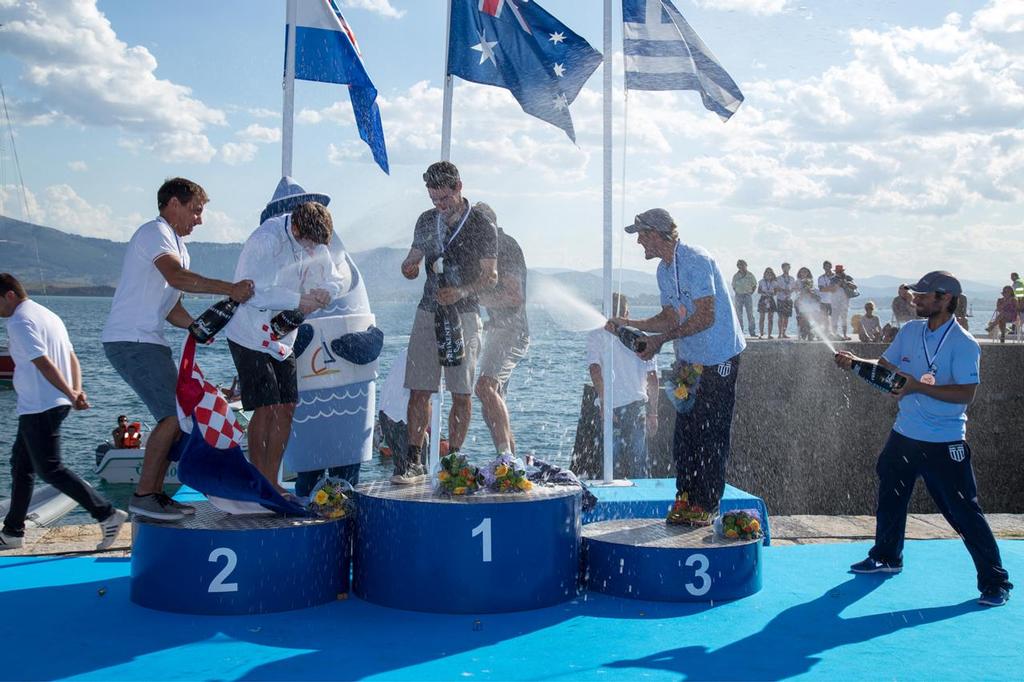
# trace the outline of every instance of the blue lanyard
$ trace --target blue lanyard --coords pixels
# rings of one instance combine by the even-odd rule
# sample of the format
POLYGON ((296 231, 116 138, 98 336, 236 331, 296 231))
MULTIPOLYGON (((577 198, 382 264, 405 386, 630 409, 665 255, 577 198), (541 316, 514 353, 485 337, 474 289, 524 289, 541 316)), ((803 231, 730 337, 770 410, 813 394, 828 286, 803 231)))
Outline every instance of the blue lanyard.
POLYGON ((460 232, 465 224, 472 209, 472 206, 467 206, 466 212, 455 231, 445 243, 442 235, 441 226, 441 212, 438 210, 435 227, 439 245, 441 246, 441 252, 442 256, 460 232))
POLYGON ((922 333, 922 341, 925 357, 929 372, 933 372, 937 371, 935 361, 953 325, 957 322, 954 316, 947 324, 946 328, 941 337, 935 351, 935 355, 930 355, 927 346, 927 337, 928 327, 926 321, 922 333))

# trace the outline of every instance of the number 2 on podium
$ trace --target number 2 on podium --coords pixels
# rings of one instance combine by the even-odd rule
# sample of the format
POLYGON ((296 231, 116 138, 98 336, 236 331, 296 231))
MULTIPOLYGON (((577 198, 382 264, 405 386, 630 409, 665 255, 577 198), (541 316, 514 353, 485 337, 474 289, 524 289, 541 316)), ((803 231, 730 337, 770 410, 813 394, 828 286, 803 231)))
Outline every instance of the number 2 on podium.
POLYGON ((482 534, 482 561, 487 563, 492 561, 491 526, 491 518, 486 516, 481 523, 472 530, 472 538, 482 534))

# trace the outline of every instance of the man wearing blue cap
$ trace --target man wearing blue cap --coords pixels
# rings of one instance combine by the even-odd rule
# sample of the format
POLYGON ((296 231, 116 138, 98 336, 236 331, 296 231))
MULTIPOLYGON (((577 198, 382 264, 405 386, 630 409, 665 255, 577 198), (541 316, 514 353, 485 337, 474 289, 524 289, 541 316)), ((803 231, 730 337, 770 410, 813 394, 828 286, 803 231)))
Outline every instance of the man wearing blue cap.
POLYGON ((662 311, 646 320, 612 319, 607 326, 610 332, 620 325, 628 325, 655 334, 647 339, 647 349, 638 355, 645 360, 653 358, 667 341, 673 341, 680 376, 700 375, 698 382, 688 386, 688 393, 695 396, 688 409, 677 414, 673 442, 673 452, 677 473, 676 500, 666 519, 667 524, 710 525, 724 491, 726 467, 730 452, 731 429, 740 356, 746 345, 726 280, 711 255, 703 248, 681 243, 675 222, 665 209, 655 208, 637 215, 633 223, 624 228, 627 233, 635 234, 647 260, 659 259, 657 279, 661 295, 662 311))
MULTIPOLYGON (((961 287, 959 281, 946 271, 933 271, 908 288, 913 293, 916 313, 919 318, 904 325, 877 363, 906 377, 906 385, 892 393, 899 403, 896 421, 878 460, 879 489, 875 542, 866 559, 851 566, 853 573, 900 573, 908 507, 917 477, 923 477, 930 494, 943 516, 962 538, 974 562, 977 572, 981 606, 1004 606, 1013 587, 1002 564, 999 549, 978 501, 970 448, 965 440, 966 410, 975 397, 979 379, 980 345, 957 323, 954 314, 961 287)), ((837 365, 849 370, 854 360, 865 361, 844 350, 836 355, 837 365)))

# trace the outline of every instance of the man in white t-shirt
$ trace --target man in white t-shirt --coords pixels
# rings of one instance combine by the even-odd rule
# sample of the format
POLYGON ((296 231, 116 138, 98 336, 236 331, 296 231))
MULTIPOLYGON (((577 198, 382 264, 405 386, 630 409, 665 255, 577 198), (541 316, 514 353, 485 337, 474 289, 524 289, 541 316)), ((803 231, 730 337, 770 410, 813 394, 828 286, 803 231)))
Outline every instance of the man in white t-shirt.
POLYGON ((204 277, 189 270, 189 255, 184 240, 202 220, 202 211, 209 198, 201 186, 182 177, 165 181, 157 193, 159 216, 137 228, 127 247, 118 284, 101 338, 106 356, 117 372, 147 406, 157 424, 147 440, 140 479, 129 507, 131 512, 159 520, 175 522, 195 510, 175 501, 163 493, 163 483, 169 464, 168 455, 179 434, 175 396, 177 369, 163 331, 165 322, 186 329, 194 320, 181 303, 182 292, 222 295, 242 304, 254 294, 251 280, 232 283, 204 277))
POLYGON ((86 393, 82 390, 80 366, 64 324, 58 316, 45 307, 29 299, 19 281, 10 273, 0 273, 0 317, 5 318, 10 353, 15 363, 13 383, 17 394, 18 427, 11 456, 12 488, 10 505, 0 533, 0 551, 22 547, 26 518, 33 493, 35 475, 84 507, 101 526, 101 538, 97 551, 111 547, 128 515, 112 506, 110 502, 62 464, 60 453, 60 426, 72 408, 82 410, 89 408, 86 393))
POLYGON ((824 261, 822 265, 823 269, 823 274, 818 277, 818 288, 822 305, 824 309, 825 320, 823 325, 825 330, 830 330, 834 335, 835 329, 835 323, 833 320, 833 300, 837 288, 835 284, 835 275, 832 269, 832 264, 828 261, 824 261))
MULTIPOLYGON (((655 434, 658 426, 657 411, 659 392, 656 359, 641 360, 637 354, 616 339, 612 346, 613 378, 612 394, 613 404, 613 473, 616 478, 645 478, 649 476, 646 440, 655 434)), ((603 328, 589 332, 587 339, 587 361, 597 396, 604 396, 604 374, 602 365, 604 345, 609 332, 603 328)), ((628 301, 624 295, 613 294, 614 319, 626 319, 629 315, 628 301)))

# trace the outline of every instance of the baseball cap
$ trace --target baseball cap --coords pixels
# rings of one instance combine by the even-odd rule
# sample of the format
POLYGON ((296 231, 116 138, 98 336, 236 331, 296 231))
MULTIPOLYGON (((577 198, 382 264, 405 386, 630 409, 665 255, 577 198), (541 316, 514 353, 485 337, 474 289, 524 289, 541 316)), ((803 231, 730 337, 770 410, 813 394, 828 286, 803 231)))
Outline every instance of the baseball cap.
POLYGON ((670 214, 665 209, 655 208, 643 212, 635 216, 634 222, 624 228, 627 233, 636 233, 642 230, 649 230, 659 232, 665 234, 670 234, 674 226, 674 222, 670 214))
POLYGON ((921 294, 934 292, 940 294, 951 294, 958 297, 962 292, 961 284, 952 274, 946 271, 932 271, 923 276, 917 283, 905 285, 911 292, 921 294))

